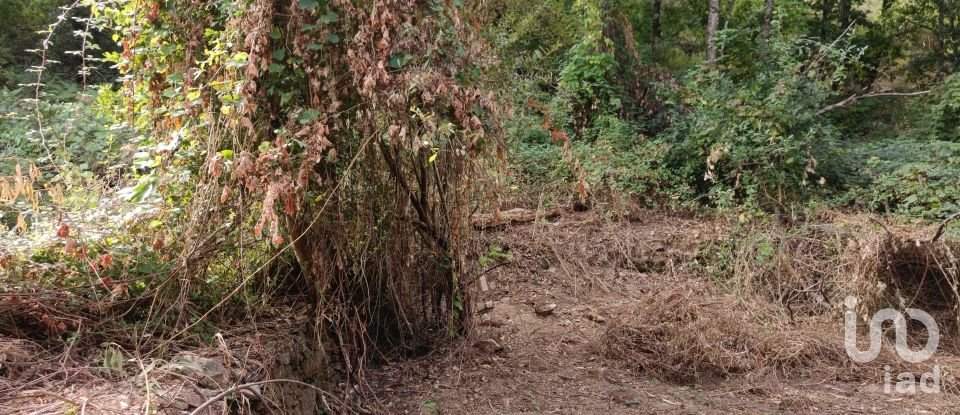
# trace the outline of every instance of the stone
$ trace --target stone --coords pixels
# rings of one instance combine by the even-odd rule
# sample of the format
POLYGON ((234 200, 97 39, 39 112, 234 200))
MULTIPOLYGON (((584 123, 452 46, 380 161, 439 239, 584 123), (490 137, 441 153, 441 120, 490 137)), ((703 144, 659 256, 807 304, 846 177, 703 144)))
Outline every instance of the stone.
POLYGON ((538 316, 547 316, 553 314, 557 307, 557 304, 553 303, 548 303, 544 304, 534 305, 534 310, 538 316))
POLYGON ((175 372, 195 379, 202 386, 214 389, 220 389, 226 387, 229 379, 228 371, 218 359, 208 358, 186 353, 180 355, 172 362, 164 366, 165 370, 175 372))
POLYGON ((503 351, 504 349, 496 340, 488 338, 489 339, 484 339, 477 342, 476 345, 479 349, 487 353, 497 353, 503 351))

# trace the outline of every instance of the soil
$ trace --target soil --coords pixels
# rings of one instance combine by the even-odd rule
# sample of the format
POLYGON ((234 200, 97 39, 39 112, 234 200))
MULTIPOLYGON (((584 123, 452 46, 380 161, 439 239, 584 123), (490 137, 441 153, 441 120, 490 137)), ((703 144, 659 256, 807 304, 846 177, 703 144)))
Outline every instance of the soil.
POLYGON ((518 225, 485 234, 482 241, 510 254, 499 263, 488 264, 486 291, 478 290, 476 330, 470 338, 420 359, 394 362, 369 372, 369 379, 383 413, 408 414, 659 413, 693 414, 856 413, 960 413, 960 398, 954 392, 934 394, 886 394, 883 388, 883 367, 875 368, 876 376, 852 380, 838 373, 821 373, 814 377, 787 377, 773 370, 763 374, 744 374, 686 384, 669 383, 633 369, 629 363, 605 358, 597 344, 607 325, 616 323, 620 311, 652 290, 667 289, 697 275, 689 265, 701 247, 725 234, 722 228, 708 221, 654 215, 640 220, 614 222, 588 214, 565 215, 553 222, 518 225))

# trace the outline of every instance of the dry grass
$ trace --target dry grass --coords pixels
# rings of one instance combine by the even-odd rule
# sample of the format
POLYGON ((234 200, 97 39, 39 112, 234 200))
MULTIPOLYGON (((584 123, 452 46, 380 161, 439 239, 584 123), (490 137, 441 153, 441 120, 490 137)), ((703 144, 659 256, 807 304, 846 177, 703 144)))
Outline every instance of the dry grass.
MULTIPOLYGON (((870 316, 880 308, 920 308, 934 314, 948 343, 956 333, 954 322, 960 322, 956 241, 932 240, 930 229, 883 224, 861 216, 833 215, 827 222, 788 229, 772 224, 726 240, 730 274, 725 280, 692 278, 686 283, 655 290, 629 305, 619 320, 613 322, 600 340, 600 349, 606 356, 621 359, 643 371, 669 381, 688 381, 742 374, 756 375, 776 371, 786 375, 824 373, 858 379, 877 376, 877 367, 888 365, 901 370, 919 371, 899 359, 887 345, 878 359, 867 365, 854 365, 844 349, 842 318, 844 297, 853 295, 859 299, 858 316, 870 316)), ((925 333, 912 333, 913 338, 925 333)))
POLYGON ((751 229, 731 238, 729 275, 724 277, 723 284, 742 297, 754 297, 778 305, 782 313, 793 322, 812 317, 835 317, 842 314, 844 297, 853 296, 858 298, 860 316, 870 314, 881 308, 891 306, 896 308, 919 307, 932 313, 950 311, 947 321, 960 323, 957 306, 960 302, 960 276, 955 253, 960 245, 955 240, 930 240, 935 231, 911 225, 886 224, 862 215, 827 214, 817 223, 788 228, 774 224, 751 229))
POLYGON ((608 356, 619 358, 650 374, 669 381, 687 381, 770 370, 791 371, 802 371, 814 365, 842 365, 846 358, 841 338, 832 333, 787 326, 773 313, 756 304, 747 305, 734 296, 710 292, 708 287, 692 283, 659 293, 652 293, 634 303, 619 320, 612 323, 601 339, 601 350, 608 356))

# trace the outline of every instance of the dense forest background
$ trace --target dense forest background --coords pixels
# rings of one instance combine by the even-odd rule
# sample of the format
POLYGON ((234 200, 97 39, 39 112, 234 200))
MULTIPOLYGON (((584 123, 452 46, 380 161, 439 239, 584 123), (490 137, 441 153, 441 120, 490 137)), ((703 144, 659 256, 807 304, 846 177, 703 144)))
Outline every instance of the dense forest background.
POLYGON ((960 5, 950 0, 490 0, 478 2, 455 0, 0 0, 0 297, 0 334, 56 345, 111 343, 147 354, 164 352, 172 344, 210 344, 217 321, 259 316, 282 305, 308 308, 315 341, 331 347, 345 377, 361 379, 364 365, 385 355, 420 355, 439 342, 469 331, 476 263, 503 255, 491 247, 479 253, 471 237, 477 216, 511 209, 595 211, 608 218, 625 218, 640 209, 727 218, 741 228, 769 222, 796 225, 820 211, 858 212, 902 223, 944 223, 948 234, 957 233, 948 220, 960 213, 960 5))

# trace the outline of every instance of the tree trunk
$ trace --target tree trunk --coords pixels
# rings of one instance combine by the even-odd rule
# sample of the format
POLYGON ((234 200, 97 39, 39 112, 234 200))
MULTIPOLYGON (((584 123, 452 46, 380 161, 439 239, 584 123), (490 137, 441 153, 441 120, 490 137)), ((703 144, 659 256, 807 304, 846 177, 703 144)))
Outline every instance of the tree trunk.
POLYGON ((945 0, 937 0, 937 9, 936 28, 938 33, 936 35, 939 40, 941 59, 940 67, 938 70, 940 79, 943 79, 947 74, 946 62, 950 61, 949 48, 949 40, 947 27, 946 6, 945 0))
POLYGON ((764 44, 765 49, 768 50, 769 48, 770 39, 772 27, 772 22, 774 11, 774 0, 766 0, 764 12, 762 33, 764 44))
POLYGON ((652 24, 651 47, 651 55, 654 61, 656 61, 657 50, 662 35, 661 20, 661 12, 662 0, 652 0, 652 24))
POLYGON ((851 25, 851 11, 852 9, 851 0, 840 0, 839 5, 839 15, 841 30, 844 30, 851 25))
POLYGON ((708 64, 712 67, 715 67, 717 58, 717 42, 716 37, 719 24, 719 0, 710 0, 707 33, 707 48, 706 52, 708 64))
POLYGON ((832 0, 822 0, 821 6, 821 10, 820 33, 821 41, 825 41, 828 36, 827 30, 829 23, 833 6, 832 0))

